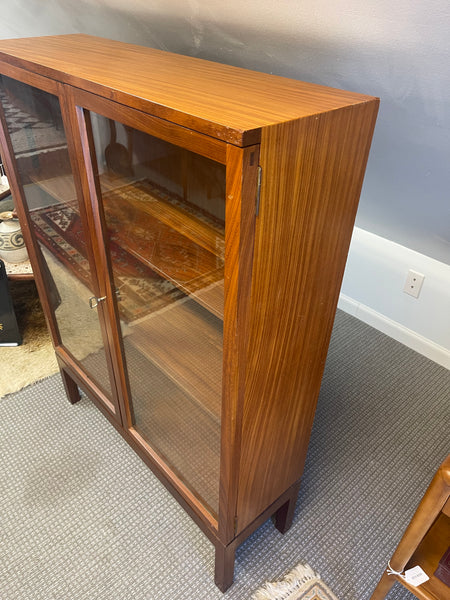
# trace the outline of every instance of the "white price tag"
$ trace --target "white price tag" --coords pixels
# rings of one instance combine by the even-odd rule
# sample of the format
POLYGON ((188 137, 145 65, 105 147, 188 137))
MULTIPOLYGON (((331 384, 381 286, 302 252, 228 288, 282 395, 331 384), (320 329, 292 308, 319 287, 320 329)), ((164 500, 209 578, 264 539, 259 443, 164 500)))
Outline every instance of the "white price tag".
POLYGON ((404 580, 410 585, 416 587, 429 580, 429 578, 420 566, 416 566, 404 572, 404 580))

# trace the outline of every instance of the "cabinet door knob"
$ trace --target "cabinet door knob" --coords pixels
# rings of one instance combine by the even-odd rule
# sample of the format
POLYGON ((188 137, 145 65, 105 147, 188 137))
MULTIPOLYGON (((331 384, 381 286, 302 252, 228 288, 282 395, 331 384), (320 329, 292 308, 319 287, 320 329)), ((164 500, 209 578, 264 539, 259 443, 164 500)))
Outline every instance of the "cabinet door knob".
POLYGON ((105 300, 106 298, 106 296, 105 296, 98 298, 94 296, 93 296, 89 298, 89 305, 91 309, 96 308, 100 302, 105 300))

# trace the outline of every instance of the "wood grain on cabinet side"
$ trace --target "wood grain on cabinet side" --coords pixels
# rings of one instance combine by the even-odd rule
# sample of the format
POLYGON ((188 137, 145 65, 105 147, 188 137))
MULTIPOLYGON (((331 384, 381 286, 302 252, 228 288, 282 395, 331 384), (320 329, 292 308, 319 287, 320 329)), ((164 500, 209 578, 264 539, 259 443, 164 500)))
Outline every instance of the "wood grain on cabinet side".
POLYGON ((239 459, 242 406, 242 396, 245 372, 245 347, 247 315, 250 305, 250 290, 253 254, 257 181, 257 172, 259 161, 259 146, 242 149, 229 145, 227 157, 227 176, 225 234, 225 287, 224 334, 221 427, 221 456, 219 502, 219 537, 226 544, 236 536, 234 523, 237 497, 237 479, 239 459))
POLYGON ((255 251, 247 358, 238 503, 238 532, 244 528, 301 476, 304 464, 339 293, 379 102, 375 99, 366 103, 265 129, 262 137, 260 162, 263 170, 260 211, 256 227, 255 251))

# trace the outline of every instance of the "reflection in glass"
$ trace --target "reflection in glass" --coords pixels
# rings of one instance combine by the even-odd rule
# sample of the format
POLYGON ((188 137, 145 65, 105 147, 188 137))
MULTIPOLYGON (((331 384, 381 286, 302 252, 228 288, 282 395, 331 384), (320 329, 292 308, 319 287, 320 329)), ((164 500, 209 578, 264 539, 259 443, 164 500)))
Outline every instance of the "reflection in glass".
POLYGON ((75 190, 58 97, 6 77, 1 77, 0 96, 20 178, 38 243, 38 250, 42 259, 44 277, 51 305, 54 310, 61 338, 63 344, 104 390, 109 380, 100 326, 96 312, 89 309, 88 300, 93 294, 90 266, 87 257, 86 240, 75 190))
POLYGON ((94 113, 89 113, 96 152, 97 174, 107 228, 115 286, 119 291, 118 306, 132 399, 133 426, 215 515, 218 509, 221 386, 222 376, 225 179, 225 166, 94 113))

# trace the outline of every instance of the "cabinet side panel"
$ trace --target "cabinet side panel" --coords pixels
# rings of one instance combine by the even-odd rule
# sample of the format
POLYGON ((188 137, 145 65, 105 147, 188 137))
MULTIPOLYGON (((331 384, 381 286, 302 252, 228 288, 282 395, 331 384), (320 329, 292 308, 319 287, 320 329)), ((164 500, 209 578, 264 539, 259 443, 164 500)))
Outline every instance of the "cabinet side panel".
POLYGON ((242 448, 238 500, 238 532, 242 530, 301 476, 305 459, 344 270, 379 101, 375 100, 339 110, 321 114, 263 130, 260 162, 263 170, 260 215, 257 221, 247 364, 242 430, 242 448))

